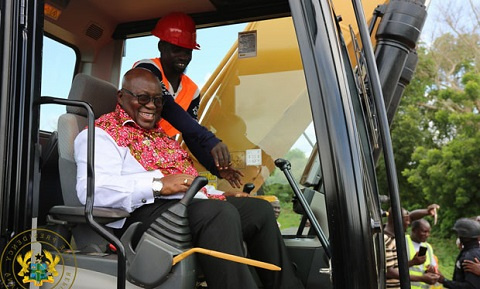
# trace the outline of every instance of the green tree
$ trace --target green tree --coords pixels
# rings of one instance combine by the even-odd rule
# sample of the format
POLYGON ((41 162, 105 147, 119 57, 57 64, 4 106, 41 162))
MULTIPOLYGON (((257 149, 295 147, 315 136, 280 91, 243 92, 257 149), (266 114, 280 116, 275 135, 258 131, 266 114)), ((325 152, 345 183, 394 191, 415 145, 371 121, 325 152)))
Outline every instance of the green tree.
MULTIPOLYGON (((429 120, 425 116, 426 112, 426 108, 420 104, 426 102, 425 91, 433 85, 436 72, 435 66, 430 56, 425 48, 421 47, 418 50, 419 60, 415 75, 410 84, 406 89, 398 109, 391 127, 391 132, 399 186, 403 206, 409 209, 414 209, 426 206, 421 190, 409 183, 406 177, 402 176, 402 171, 407 168, 411 168, 414 164, 411 161, 411 157, 416 148, 423 145, 430 147, 432 142, 432 136, 429 127, 429 120)), ((378 180, 380 192, 388 192, 385 173, 383 156, 378 163, 378 180)), ((386 204, 384 209, 389 209, 386 204)))
MULTIPOLYGON (((480 138, 478 134, 480 103, 480 25, 479 4, 469 0, 470 14, 458 14, 447 2, 444 8, 443 18, 439 19, 439 27, 445 24, 448 29, 430 43, 423 43, 418 50, 419 62, 414 78, 405 92, 391 128, 402 205, 410 210, 435 202, 441 205, 440 217, 441 233, 445 235, 451 233, 452 223, 459 217, 478 215, 479 185, 477 181, 480 171, 477 159, 480 138)), ((379 189, 386 192, 385 178, 379 172, 379 189)), ((383 162, 379 162, 379 166, 383 166, 383 162)))
MULTIPOLYGON (((266 181, 263 187, 264 194, 269 195, 276 195, 282 203, 291 202, 293 195, 293 191, 288 182, 283 172, 277 168, 276 168, 273 173, 266 181)), ((291 163, 291 171, 294 178, 298 181, 300 178, 306 165, 307 161, 305 154, 302 150, 298 149, 292 149, 285 155, 285 159, 291 163)))
POLYGON ((433 130, 436 134, 436 147, 419 146, 412 156, 413 167, 404 169, 403 173, 408 178, 408 182, 418 188, 422 193, 427 201, 438 203, 442 208, 441 234, 446 235, 451 233, 451 228, 455 220, 461 217, 467 217, 479 214, 478 209, 480 205, 480 163, 477 156, 480 152, 480 73, 471 72, 464 75, 461 82, 462 89, 445 89, 438 92, 438 101, 434 107, 431 121, 433 130))
MULTIPOLYGON (((297 148, 291 150, 285 155, 284 159, 288 160, 291 164, 291 170, 292 174, 296 180, 299 180, 307 163, 307 159, 304 152, 297 148)), ((288 184, 287 180, 284 175, 283 172, 276 168, 271 176, 266 180, 266 185, 275 183, 284 184, 288 184)))

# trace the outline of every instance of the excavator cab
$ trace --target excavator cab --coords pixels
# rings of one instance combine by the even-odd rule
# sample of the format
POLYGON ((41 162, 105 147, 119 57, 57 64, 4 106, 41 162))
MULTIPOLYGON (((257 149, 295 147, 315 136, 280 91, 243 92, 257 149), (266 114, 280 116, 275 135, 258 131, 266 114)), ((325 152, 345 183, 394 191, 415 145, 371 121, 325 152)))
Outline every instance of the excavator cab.
MULTIPOLYGON (((186 12, 195 20, 201 51, 213 51, 224 36, 233 39, 218 58, 218 65, 204 71, 197 83, 201 85, 198 121, 229 146, 234 167, 243 172, 251 196, 259 196, 264 192, 294 195, 295 228, 281 228, 286 246, 297 273, 306 288, 385 288, 385 254, 376 167, 379 156, 383 154, 389 179, 389 194, 397 229, 401 230, 400 204, 389 127, 406 85, 410 82, 416 63, 415 49, 426 15, 425 2, 403 0, 353 1, 237 0, 134 1, 124 0, 0 0, 2 83, 0 87, 0 134, 4 136, 0 142, 0 241, 2 256, 0 269, 3 287, 22 286, 30 282, 38 287, 100 288, 193 288, 198 273, 193 255, 206 253, 199 249, 191 251, 181 212, 188 202, 182 203, 142 237, 141 244, 134 249, 129 240, 130 232, 120 241, 104 224, 129 216, 127 212, 93 207, 95 174, 93 165, 89 167, 89 200, 85 206, 79 204, 74 188, 76 169, 72 156, 71 142, 80 129, 93 126, 94 118, 113 109, 115 92, 125 71, 142 58, 158 57, 157 40, 150 35, 158 20, 172 11, 186 12), (201 34, 210 30, 217 37, 202 45, 201 34), (164 226, 165 220, 173 224, 173 242, 164 226), (39 281, 33 280, 31 263, 41 272, 39 281), (66 57, 50 45, 54 43, 69 51, 66 57), (96 104, 106 99, 107 106, 96 104), (295 158, 298 151, 305 157, 295 158), (151 268, 162 268, 161 274, 151 268), (46 88, 62 88, 65 92, 46 88), (47 237, 46 230, 55 236, 47 237)), ((234 190, 228 183, 210 172, 198 160, 196 168, 209 183, 224 191, 234 190)), ((405 256, 400 251, 399 258, 402 288, 409 288, 405 256)), ((193 59, 202 59, 205 65, 190 63, 187 75, 194 76, 197 66, 207 67, 213 56, 201 57, 194 54, 193 59)), ((268 266, 240 256, 231 256, 255 266, 268 266)), ((404 245, 399 237, 399 251, 404 245)))

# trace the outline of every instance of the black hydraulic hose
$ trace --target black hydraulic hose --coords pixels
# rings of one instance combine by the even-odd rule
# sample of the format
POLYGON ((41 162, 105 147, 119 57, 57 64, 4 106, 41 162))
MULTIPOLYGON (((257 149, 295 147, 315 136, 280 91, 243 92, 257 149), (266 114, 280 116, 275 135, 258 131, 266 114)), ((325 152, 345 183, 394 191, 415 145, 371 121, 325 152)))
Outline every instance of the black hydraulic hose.
MULTIPOLYGON (((352 0, 354 10, 358 24, 360 36, 362 41, 370 81, 378 116, 380 135, 382 141, 387 177, 388 186, 390 194, 392 213, 394 217, 395 236, 404 236, 401 209, 397 176, 391 139, 386 110, 375 58, 366 21, 364 17, 364 12, 360 0, 352 0)), ((399 270, 401 288, 406 289, 410 288, 410 282, 408 268, 408 262, 406 254, 398 254, 399 270)), ((395 238, 397 248, 405 248, 405 238, 395 238)))
POLYGON ((408 56, 399 81, 396 88, 389 107, 387 107, 387 117, 389 121, 389 125, 391 126, 395 114, 400 103, 401 98, 405 89, 413 78, 414 73, 418 63, 418 55, 415 50, 410 51, 408 56))
MULTIPOLYGON (((390 127, 393 121, 394 116, 396 113, 400 103, 403 94, 406 87, 412 79, 418 62, 418 56, 415 50, 410 51, 408 56, 404 67, 396 88, 389 105, 386 107, 387 113, 387 119, 390 127)), ((381 147, 374 150, 374 162, 377 163, 380 157, 382 149, 381 147)))
POLYGON ((84 101, 72 100, 50 97, 40 97, 40 104, 56 104, 68 106, 82 107, 87 110, 88 117, 87 140, 87 194, 85 208, 85 217, 87 222, 97 233, 115 246, 117 250, 118 261, 117 268, 117 289, 126 289, 126 259, 125 248, 119 239, 94 220, 93 215, 94 194, 95 188, 94 159, 94 123, 95 119, 93 110, 89 103, 84 101))
POLYGON ((386 7, 385 12, 379 25, 375 37, 377 41, 375 52, 376 61, 386 109, 388 111, 394 102, 393 99, 407 60, 411 51, 414 51, 427 15, 425 8, 420 2, 422 0, 408 1, 396 0, 390 2, 386 7))
POLYGON ((307 216, 311 223, 311 225, 316 233, 324 249, 326 256, 331 260, 331 251, 329 242, 326 237, 318 222, 311 209, 304 195, 300 190, 298 185, 292 175, 290 171, 291 166, 290 162, 284 159, 275 159, 275 164, 285 175, 288 181, 299 201, 307 216))

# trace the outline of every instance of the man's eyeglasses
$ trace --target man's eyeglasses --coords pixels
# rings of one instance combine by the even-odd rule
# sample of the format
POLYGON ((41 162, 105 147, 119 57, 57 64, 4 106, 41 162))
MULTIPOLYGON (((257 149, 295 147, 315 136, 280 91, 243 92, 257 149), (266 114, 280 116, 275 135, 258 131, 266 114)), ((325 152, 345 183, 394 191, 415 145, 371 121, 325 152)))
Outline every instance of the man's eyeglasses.
POLYGON ((162 94, 151 96, 147 94, 135 94, 129 90, 124 88, 122 88, 121 91, 124 91, 133 96, 137 98, 139 104, 144 105, 145 105, 152 101, 155 105, 157 107, 162 107, 163 105, 163 98, 162 94))

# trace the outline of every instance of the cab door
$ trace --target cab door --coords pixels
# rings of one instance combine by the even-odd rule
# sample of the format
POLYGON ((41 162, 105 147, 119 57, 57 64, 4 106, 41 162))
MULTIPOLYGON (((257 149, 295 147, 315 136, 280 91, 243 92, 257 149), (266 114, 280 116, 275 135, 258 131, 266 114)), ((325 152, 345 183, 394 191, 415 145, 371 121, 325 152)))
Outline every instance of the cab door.
POLYGON ((337 30, 336 20, 328 1, 319 0, 299 1, 291 0, 290 5, 303 62, 311 106, 323 176, 332 260, 331 258, 333 288, 383 288, 383 240, 380 229, 380 212, 375 175, 371 168, 373 167, 371 153, 363 148, 370 147, 369 143, 362 143, 362 133, 363 115, 356 113, 357 92, 353 78, 353 72, 347 56, 346 48, 337 30))
POLYGON ((43 1, 23 0, 0 0, 0 36, 2 45, 0 49, 1 61, 0 110, 0 209, 1 242, 2 248, 11 236, 32 227, 33 205, 33 192, 38 189, 38 175, 35 170, 39 148, 36 144, 38 132, 38 120, 39 110, 34 101, 40 97, 40 81, 42 45, 43 11, 43 1))

